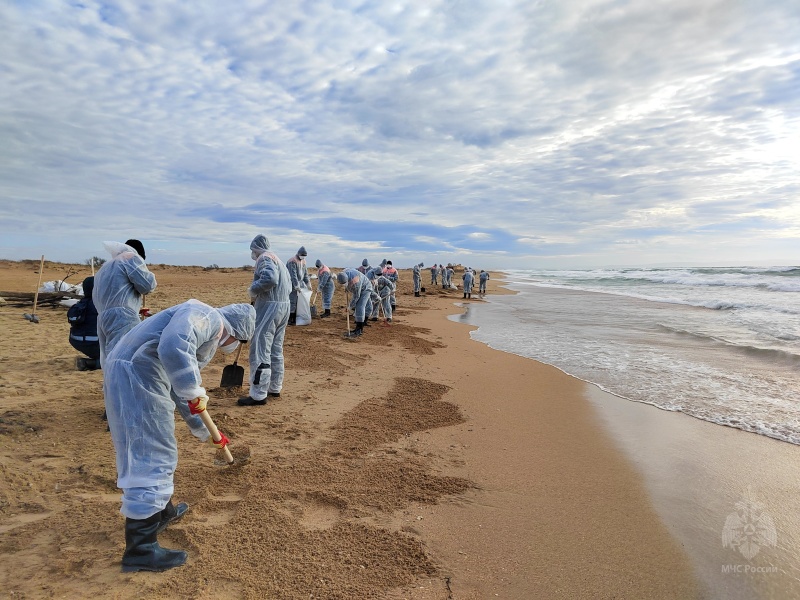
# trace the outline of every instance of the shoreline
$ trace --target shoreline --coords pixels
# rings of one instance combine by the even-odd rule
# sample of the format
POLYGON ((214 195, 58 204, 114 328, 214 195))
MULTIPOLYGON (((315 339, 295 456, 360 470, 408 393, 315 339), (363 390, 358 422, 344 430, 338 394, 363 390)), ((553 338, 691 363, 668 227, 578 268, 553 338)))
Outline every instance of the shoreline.
MULTIPOLYGON (((428 433, 432 452, 458 447, 463 456, 455 473, 477 482, 479 489, 468 492, 464 501, 425 507, 419 527, 435 555, 450 567, 450 588, 455 598, 515 597, 585 597, 680 598, 703 597, 688 559, 653 509, 642 478, 596 416, 585 394, 588 384, 549 365, 498 350, 471 339, 463 324, 449 317, 458 314, 460 300, 453 299, 452 305, 414 314, 417 323, 438 333, 462 375, 452 379, 453 388, 446 397, 465 410, 466 423, 428 433), (447 323, 441 331, 441 319, 447 323)), ((432 377, 442 366, 439 362, 424 374, 432 377)), ((410 597, 435 598, 422 593, 410 597)))
MULTIPOLYGON (((473 340, 488 348, 549 367, 584 384, 584 396, 600 421, 600 425, 641 477, 646 487, 650 501, 665 526, 687 552, 705 598, 740 599, 800 596, 800 574, 798 548, 800 525, 795 515, 800 512, 800 501, 797 497, 796 465, 800 465, 800 447, 783 440, 708 421, 677 411, 665 410, 656 405, 632 400, 603 389, 598 385, 569 374, 555 366, 493 347, 479 340, 473 340), (723 542, 728 518, 744 503, 763 512, 766 523, 774 522, 777 542, 771 545, 763 541, 755 556, 746 559, 741 552, 723 542)), ((464 321, 461 314, 448 317, 454 321, 464 321)), ((505 287, 510 295, 517 292, 505 287)))

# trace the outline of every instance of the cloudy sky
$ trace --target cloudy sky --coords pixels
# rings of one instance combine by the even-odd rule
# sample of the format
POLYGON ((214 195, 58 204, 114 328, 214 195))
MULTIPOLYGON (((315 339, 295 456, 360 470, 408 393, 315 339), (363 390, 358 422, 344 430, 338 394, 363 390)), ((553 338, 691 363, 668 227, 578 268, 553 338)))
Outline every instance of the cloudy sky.
POLYGON ((259 0, 3 0, 0 4, 0 258, 78 261, 105 255, 102 240, 143 239, 150 263, 234 266, 250 264, 248 244, 258 232, 267 235, 278 254, 287 258, 304 244, 310 257, 338 267, 390 258, 398 265, 453 261, 481 268, 543 268, 662 264, 800 264, 800 3, 796 0, 344 0, 283 2, 259 0))

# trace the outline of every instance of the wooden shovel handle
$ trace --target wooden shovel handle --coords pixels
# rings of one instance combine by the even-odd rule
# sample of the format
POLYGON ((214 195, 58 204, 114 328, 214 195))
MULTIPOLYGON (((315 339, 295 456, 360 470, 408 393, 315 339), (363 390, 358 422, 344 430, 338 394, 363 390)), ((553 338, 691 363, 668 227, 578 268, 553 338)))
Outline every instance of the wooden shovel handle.
POLYGON ((33 307, 32 316, 35 316, 38 302, 39 288, 40 290, 43 271, 43 267, 45 256, 41 255, 40 268, 38 282, 35 294, 33 307))
MULTIPOLYGON (((216 442, 220 440, 221 436, 217 428, 207 410, 203 410, 199 415, 211 435, 212 439, 216 442)), ((233 457, 227 446, 222 449, 226 460, 231 465, 234 461, 233 457)))
POLYGON ((240 342, 235 355, 233 365, 237 365, 238 361, 242 348, 243 344, 240 342))

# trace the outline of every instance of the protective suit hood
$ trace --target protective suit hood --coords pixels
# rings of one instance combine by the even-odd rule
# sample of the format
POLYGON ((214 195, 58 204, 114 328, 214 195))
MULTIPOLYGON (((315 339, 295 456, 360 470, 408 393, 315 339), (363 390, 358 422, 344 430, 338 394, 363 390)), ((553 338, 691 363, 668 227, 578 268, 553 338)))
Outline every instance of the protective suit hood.
POLYGON ((236 339, 242 341, 249 341, 253 336, 255 328, 255 324, 256 312, 254 307, 249 304, 233 304, 221 307, 217 309, 223 318, 224 326, 227 333, 236 339))
POLYGON ((84 279, 82 285, 83 293, 85 298, 90 298, 91 300, 94 286, 94 276, 89 276, 84 279))
POLYGON ((259 234, 252 241, 250 245, 250 250, 259 255, 267 251, 270 247, 270 243, 266 236, 259 234))
POLYGON ((113 259, 124 253, 129 252, 136 254, 138 257, 138 252, 134 248, 123 243, 112 241, 103 242, 104 247, 109 253, 113 259))

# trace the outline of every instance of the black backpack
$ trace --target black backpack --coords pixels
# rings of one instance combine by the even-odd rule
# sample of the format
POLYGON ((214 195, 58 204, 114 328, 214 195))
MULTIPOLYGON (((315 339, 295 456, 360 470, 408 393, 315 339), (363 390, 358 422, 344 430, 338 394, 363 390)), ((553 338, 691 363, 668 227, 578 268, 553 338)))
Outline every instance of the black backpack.
POLYGON ((68 309, 67 318, 71 325, 79 325, 85 323, 89 309, 89 299, 83 298, 68 309))

